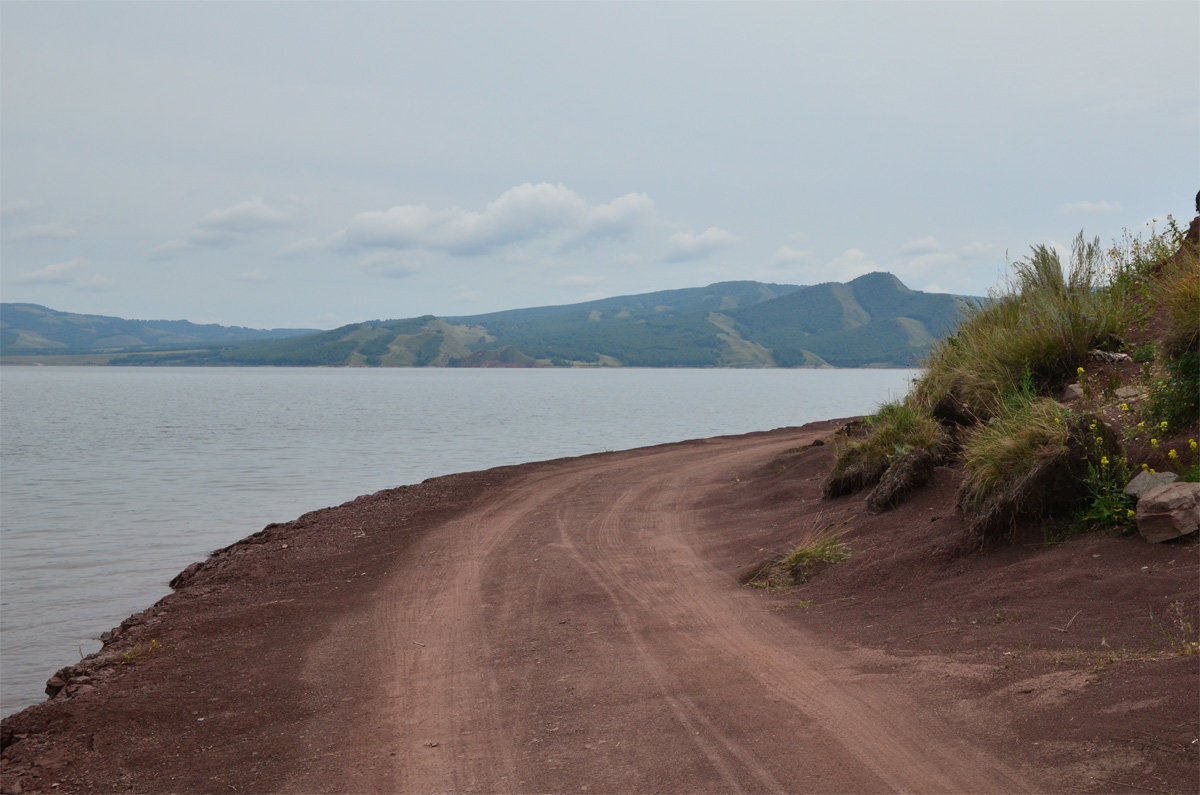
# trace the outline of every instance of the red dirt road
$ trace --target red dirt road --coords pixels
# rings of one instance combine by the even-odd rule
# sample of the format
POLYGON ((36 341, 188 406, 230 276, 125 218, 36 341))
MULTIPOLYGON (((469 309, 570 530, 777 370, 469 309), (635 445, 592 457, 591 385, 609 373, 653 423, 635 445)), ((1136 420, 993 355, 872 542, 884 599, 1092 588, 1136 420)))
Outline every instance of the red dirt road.
POLYGON ((877 651, 817 637, 774 599, 738 584, 730 570, 756 555, 754 509, 713 510, 711 496, 778 457, 830 434, 834 423, 666 446, 454 476, 374 495, 279 525, 220 553, 176 593, 136 619, 68 689, 75 691, 6 720, 4 789, 75 791, 593 792, 1013 792, 1061 788, 988 734, 991 722, 970 720, 940 674, 885 676, 877 651), (129 665, 110 664, 120 652, 155 638, 163 650, 129 665))
MULTIPOLYGON (((397 754, 371 786, 400 791, 696 791, 1014 791, 1027 784, 972 743, 962 727, 950 726, 886 683, 862 678, 851 660, 794 627, 699 555, 689 535, 699 495, 762 456, 761 439, 744 439, 568 462, 523 476, 506 488, 502 498, 473 508, 422 539, 377 597, 378 606, 367 623, 382 653, 384 692, 371 736, 397 754)), ((329 639, 332 648, 362 646, 361 627, 350 625, 329 639)), ((300 790, 321 784, 323 772, 291 782, 300 790)), ((806 441, 800 433, 779 443, 780 450, 806 441)), ((315 683, 322 679, 319 662, 305 668, 315 683)))

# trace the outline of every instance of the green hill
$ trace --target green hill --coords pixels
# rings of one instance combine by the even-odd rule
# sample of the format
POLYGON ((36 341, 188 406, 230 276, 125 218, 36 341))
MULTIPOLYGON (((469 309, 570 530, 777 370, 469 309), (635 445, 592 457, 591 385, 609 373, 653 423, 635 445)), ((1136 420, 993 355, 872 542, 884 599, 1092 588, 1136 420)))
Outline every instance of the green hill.
POLYGON ((31 303, 2 303, 0 307, 0 353, 7 355, 34 354, 70 354, 103 353, 229 344, 248 340, 269 339, 311 334, 313 329, 278 329, 264 330, 208 324, 197 324, 181 320, 133 320, 107 316, 78 314, 58 311, 31 303))
MULTIPOLYGON (((148 346, 130 347, 108 359, 114 364, 519 367, 542 366, 845 367, 914 365, 932 343, 953 327, 963 300, 954 296, 911 291, 891 274, 875 273, 848 282, 803 286, 743 281, 609 298, 576 304, 519 309, 478 315, 439 318, 432 316, 351 324, 334 330, 270 339, 202 343, 185 350, 153 350, 148 346)), ((5 354, 35 350, 28 344, 5 354)), ((36 329, 21 330, 26 341, 36 329)))

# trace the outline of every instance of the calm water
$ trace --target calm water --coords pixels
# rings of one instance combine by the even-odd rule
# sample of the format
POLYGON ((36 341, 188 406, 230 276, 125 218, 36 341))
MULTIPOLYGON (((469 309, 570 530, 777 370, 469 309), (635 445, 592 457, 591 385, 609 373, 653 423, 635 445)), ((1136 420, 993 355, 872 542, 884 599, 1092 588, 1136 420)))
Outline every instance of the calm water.
POLYGON ((0 372, 0 715, 42 701, 44 682, 54 671, 99 648, 98 635, 169 592, 165 583, 186 565, 269 524, 378 490, 453 472, 708 436, 762 430, 871 411, 880 401, 905 393, 914 370, 520 370, 184 368, 179 369, 10 367, 0 372))

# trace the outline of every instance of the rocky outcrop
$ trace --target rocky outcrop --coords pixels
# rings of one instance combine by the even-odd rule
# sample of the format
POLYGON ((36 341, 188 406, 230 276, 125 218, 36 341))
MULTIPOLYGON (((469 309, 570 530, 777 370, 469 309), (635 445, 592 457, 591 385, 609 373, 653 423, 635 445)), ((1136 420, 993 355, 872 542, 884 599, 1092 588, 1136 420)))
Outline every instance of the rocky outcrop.
POLYGON ((1154 488, 1146 492, 1138 501, 1136 512, 1136 523, 1140 534, 1147 540, 1153 543, 1162 542, 1194 533, 1200 528, 1200 483, 1176 482, 1154 488))

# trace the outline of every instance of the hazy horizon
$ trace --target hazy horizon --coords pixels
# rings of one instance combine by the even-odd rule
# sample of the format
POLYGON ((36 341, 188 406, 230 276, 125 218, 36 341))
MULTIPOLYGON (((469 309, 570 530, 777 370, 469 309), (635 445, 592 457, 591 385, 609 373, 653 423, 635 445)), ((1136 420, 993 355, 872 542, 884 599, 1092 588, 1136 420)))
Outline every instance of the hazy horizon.
POLYGON ((1081 229, 1105 243, 1170 213, 1186 224, 1200 176, 1200 5, 1193 3, 749 3, 727 4, 335 3, 29 3, 0 3, 0 298, 81 313, 244 326, 328 328, 372 318, 466 315, 741 280, 813 285, 888 270, 915 290, 983 295, 1035 242, 1066 246, 1081 229))

